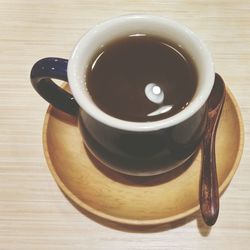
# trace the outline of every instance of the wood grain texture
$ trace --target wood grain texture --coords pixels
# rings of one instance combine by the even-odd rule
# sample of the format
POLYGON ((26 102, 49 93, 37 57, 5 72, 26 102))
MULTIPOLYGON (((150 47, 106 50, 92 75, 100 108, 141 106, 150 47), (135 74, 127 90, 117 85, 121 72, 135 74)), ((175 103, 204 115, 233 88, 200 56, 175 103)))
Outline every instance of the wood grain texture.
MULTIPOLYGON (((115 172, 100 162, 84 147, 80 130, 77 125, 77 118, 64 113, 50 106, 46 114, 43 131, 43 141, 45 156, 50 170, 58 185, 70 200, 74 206, 75 203, 83 213, 89 212, 95 220, 102 218, 106 220, 106 224, 110 221, 119 222, 128 225, 140 226, 141 230, 146 230, 142 227, 176 222, 181 219, 189 220, 190 218, 197 217, 194 213, 200 210, 198 195, 199 195, 201 168, 202 157, 201 150, 195 154, 189 163, 182 166, 167 173, 155 176, 148 177, 128 176, 115 172)), ((227 90, 224 108, 218 126, 218 132, 215 143, 217 159, 217 171, 218 177, 217 192, 221 193, 226 189, 237 170, 242 153, 243 145, 243 130, 242 121, 238 106, 231 92, 227 90)))
POLYGON ((250 144, 250 91, 249 87, 250 77, 249 73, 250 63, 250 2, 246 0, 201 1, 121 0, 75 0, 71 1, 59 0, 42 1, 14 0, 0 0, 0 50, 1 54, 0 69, 0 215, 0 249, 91 249, 95 250, 122 249, 155 249, 159 250, 176 249, 249 249, 250 241, 250 180, 250 144), (146 13, 165 16, 186 24, 205 41, 213 55, 216 71, 220 73, 238 100, 243 116, 245 128, 245 147, 240 166, 229 187, 221 198, 220 217, 211 231, 202 224, 200 216, 162 227, 138 229, 110 224, 108 225, 84 215, 67 200, 58 188, 47 168, 42 149, 42 127, 47 105, 33 90, 29 81, 29 73, 34 62, 43 57, 55 56, 68 58, 74 45, 81 35, 97 23, 113 16, 135 12, 146 13))

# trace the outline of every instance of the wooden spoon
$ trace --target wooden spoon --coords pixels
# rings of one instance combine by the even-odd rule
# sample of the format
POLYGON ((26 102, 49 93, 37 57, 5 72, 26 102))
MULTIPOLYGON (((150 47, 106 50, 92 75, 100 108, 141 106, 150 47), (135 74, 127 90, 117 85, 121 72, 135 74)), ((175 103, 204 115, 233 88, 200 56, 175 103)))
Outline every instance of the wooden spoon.
POLYGON ((219 198, 218 183, 216 169, 215 144, 215 140, 217 128, 225 98, 225 85, 223 79, 217 74, 216 74, 213 88, 207 102, 207 125, 206 130, 203 141, 203 156, 201 176, 200 187, 200 207, 203 218, 205 222, 208 226, 214 225, 217 219, 219 212, 219 198))

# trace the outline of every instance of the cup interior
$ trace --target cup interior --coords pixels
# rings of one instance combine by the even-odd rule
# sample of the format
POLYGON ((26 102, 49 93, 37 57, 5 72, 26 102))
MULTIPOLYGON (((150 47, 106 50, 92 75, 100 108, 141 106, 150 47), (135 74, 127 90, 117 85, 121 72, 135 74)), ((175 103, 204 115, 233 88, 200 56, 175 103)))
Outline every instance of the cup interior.
POLYGON ((143 15, 128 15, 114 18, 97 25, 85 34, 76 45, 68 64, 68 78, 70 87, 73 94, 80 107, 91 116, 95 119, 109 126, 119 129, 134 131, 149 131, 161 129, 173 126, 189 118, 203 106, 207 99, 211 91, 213 84, 215 75, 211 56, 208 50, 202 41, 188 28, 174 21, 162 17, 143 15), (197 71, 197 86, 196 91, 190 103, 185 109, 170 117, 162 120, 150 122, 134 122, 117 119, 105 113, 96 106, 88 92, 86 85, 86 73, 88 68, 94 57, 100 49, 114 40, 134 34, 144 34, 158 37, 178 46, 181 50, 185 51, 192 61, 197 71))

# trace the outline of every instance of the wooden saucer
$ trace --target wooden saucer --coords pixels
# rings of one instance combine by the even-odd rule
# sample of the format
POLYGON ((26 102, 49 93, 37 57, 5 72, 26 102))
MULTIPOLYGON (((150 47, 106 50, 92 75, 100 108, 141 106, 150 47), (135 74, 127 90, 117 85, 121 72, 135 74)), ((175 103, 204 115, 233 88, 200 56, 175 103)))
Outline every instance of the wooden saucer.
MULTIPOLYGON (((60 188, 72 201, 85 210, 100 217, 116 222, 134 225, 152 225, 161 224, 174 221, 185 217, 199 210, 199 201, 198 197, 201 162, 201 152, 199 151, 191 165, 183 167, 162 175, 151 177, 136 177, 126 176, 115 172, 102 165, 92 156, 87 151, 83 144, 82 138, 77 127, 77 119, 66 114, 50 106, 45 117, 43 133, 43 142, 46 159, 50 170, 60 188)), ((227 95, 217 133, 216 144, 217 169, 220 193, 222 193, 230 182, 238 166, 242 153, 244 137, 243 134, 243 123, 238 105, 231 92, 227 89, 227 95)))

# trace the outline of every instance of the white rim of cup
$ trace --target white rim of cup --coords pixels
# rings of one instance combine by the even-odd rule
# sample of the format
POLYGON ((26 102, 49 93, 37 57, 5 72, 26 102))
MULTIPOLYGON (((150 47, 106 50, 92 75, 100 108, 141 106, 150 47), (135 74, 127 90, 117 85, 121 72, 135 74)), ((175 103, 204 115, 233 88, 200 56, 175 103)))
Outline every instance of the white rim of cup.
POLYGON ((141 132, 153 131, 162 129, 176 125, 184 121, 196 113, 205 103, 208 98, 213 86, 215 74, 211 55, 204 43, 187 27, 165 17, 137 14, 129 15, 116 17, 101 23, 97 25, 86 33, 77 43, 69 60, 67 72, 70 88, 75 99, 81 108, 96 120, 106 125, 114 128, 128 131, 141 132), (196 92, 189 105, 183 110, 171 117, 156 121, 148 122, 136 122, 123 120, 110 116, 97 107, 91 98, 87 90, 85 82, 86 72, 89 64, 100 48, 114 39, 137 33, 149 34, 168 39, 182 47, 191 57, 197 69, 198 75, 198 82, 196 92))

